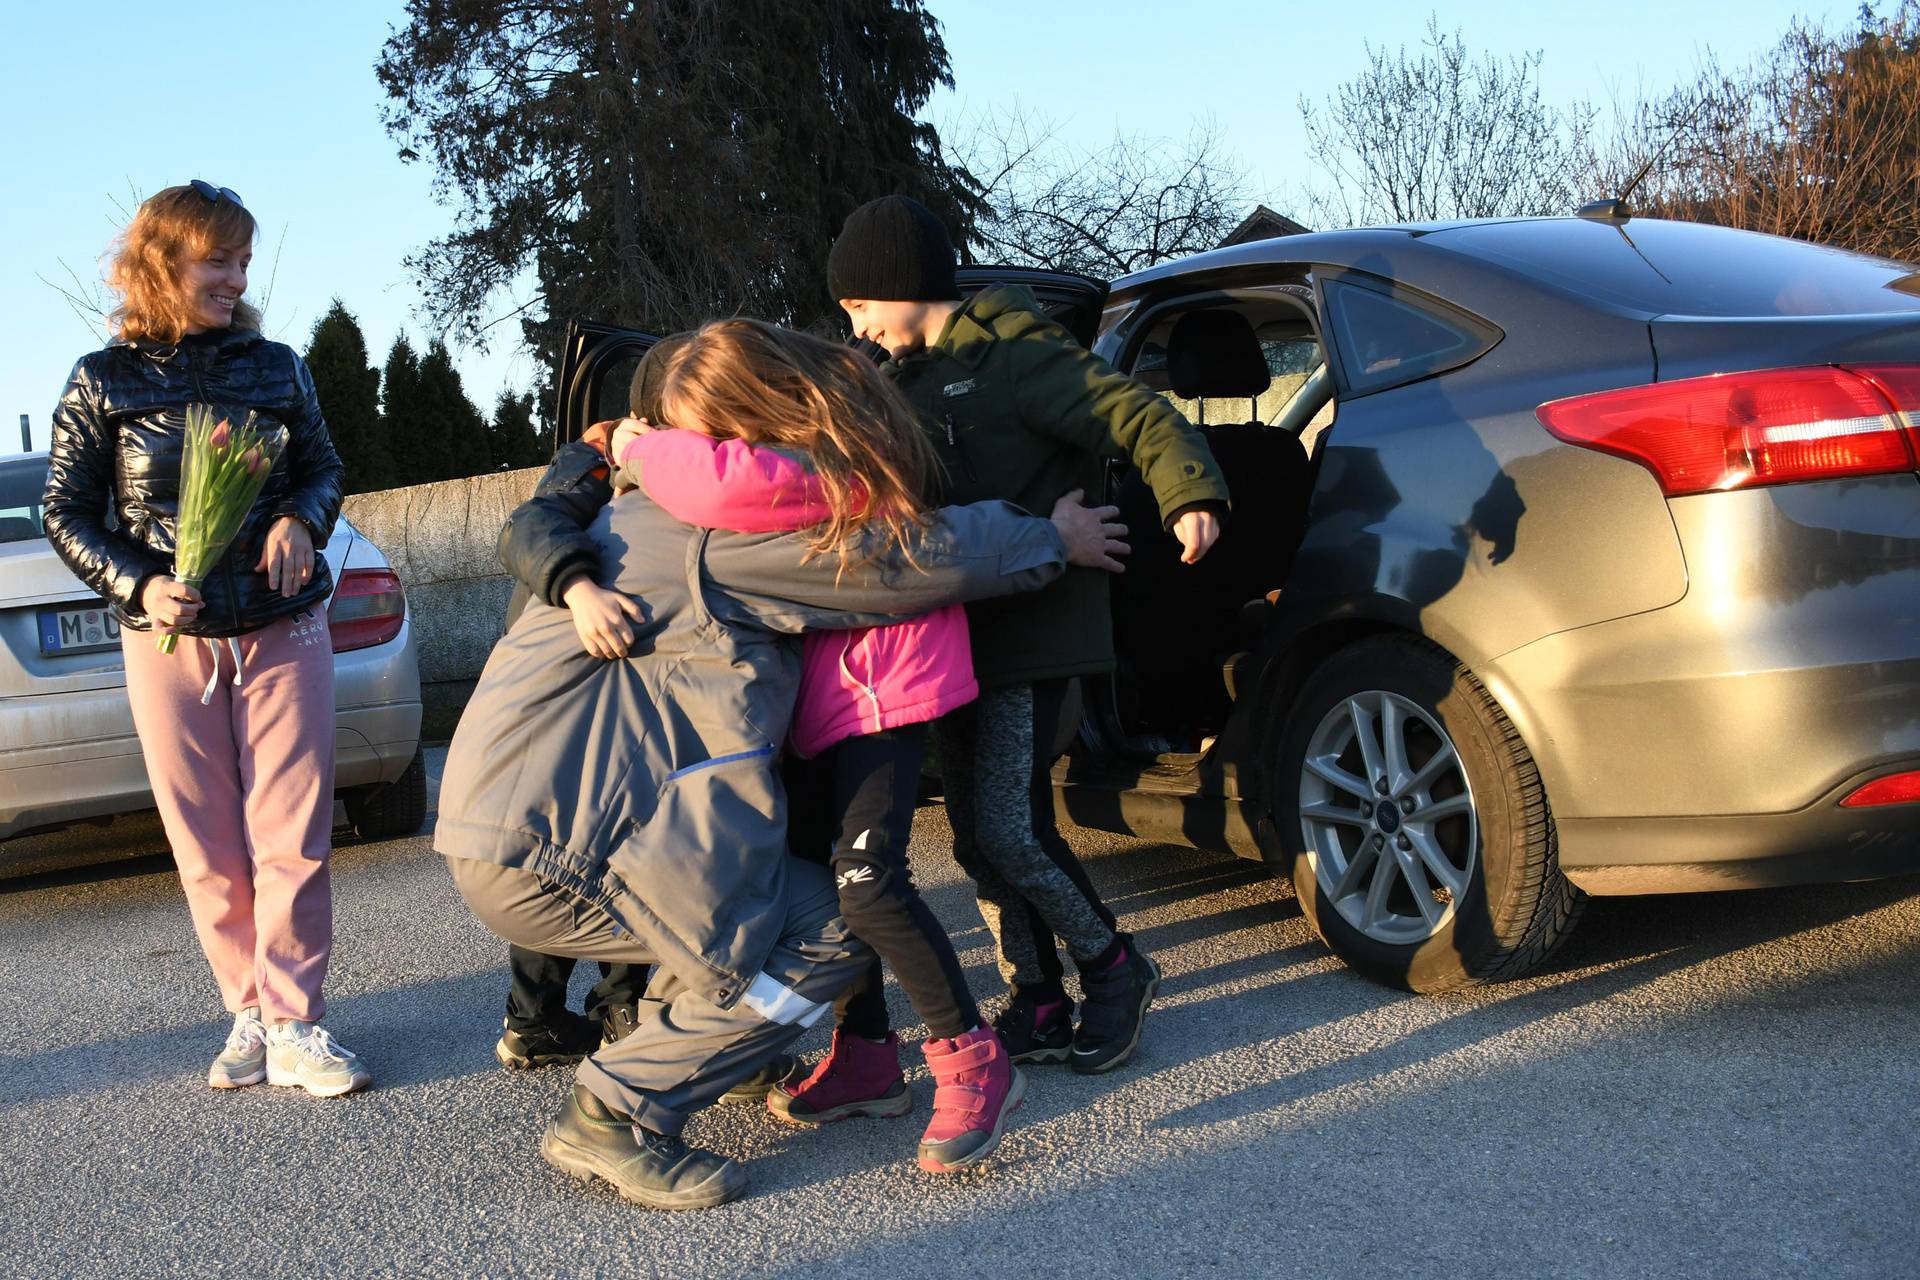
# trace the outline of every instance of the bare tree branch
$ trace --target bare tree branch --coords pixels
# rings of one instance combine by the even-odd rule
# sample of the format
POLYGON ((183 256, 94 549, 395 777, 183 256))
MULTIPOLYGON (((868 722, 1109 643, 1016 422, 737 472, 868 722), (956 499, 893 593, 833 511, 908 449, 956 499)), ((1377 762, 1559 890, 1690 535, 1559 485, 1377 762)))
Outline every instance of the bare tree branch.
POLYGON ((1316 219, 1336 225, 1568 213, 1582 193, 1594 109, 1583 103, 1562 110, 1542 102, 1538 51, 1508 60, 1470 58, 1459 32, 1444 33, 1434 17, 1417 56, 1367 46, 1368 68, 1318 106, 1303 97, 1300 102, 1310 155, 1329 183, 1311 198, 1316 219))
POLYGON ((1019 106, 987 111, 960 127, 954 150, 989 210, 976 224, 970 250, 976 257, 1111 277, 1140 269, 1166 259, 1216 247, 1252 203, 1235 162, 1225 154, 1217 128, 1209 123, 1196 126, 1184 143, 1159 138, 1119 137, 1093 153, 1076 152, 1063 142, 1053 122, 1019 106))

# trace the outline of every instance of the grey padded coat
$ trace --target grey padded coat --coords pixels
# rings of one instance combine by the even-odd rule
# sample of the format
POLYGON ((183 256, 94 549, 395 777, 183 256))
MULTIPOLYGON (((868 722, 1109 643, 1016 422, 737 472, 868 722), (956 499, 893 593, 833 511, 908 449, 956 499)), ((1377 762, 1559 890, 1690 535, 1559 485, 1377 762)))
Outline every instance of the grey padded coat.
POLYGON ((442 854, 525 868, 606 911, 686 985, 724 1009, 738 1000, 758 974, 786 919, 786 814, 774 753, 786 737, 799 679, 802 630, 875 625, 936 607, 1045 586, 1063 571, 1066 554, 1052 524, 999 501, 944 509, 913 547, 918 568, 890 564, 840 570, 836 556, 807 557, 807 534, 741 534, 683 526, 637 491, 607 505, 587 531, 600 546, 600 581, 637 599, 645 612, 628 658, 607 662, 584 652, 566 610, 534 600, 495 647, 451 742, 434 845, 442 854))

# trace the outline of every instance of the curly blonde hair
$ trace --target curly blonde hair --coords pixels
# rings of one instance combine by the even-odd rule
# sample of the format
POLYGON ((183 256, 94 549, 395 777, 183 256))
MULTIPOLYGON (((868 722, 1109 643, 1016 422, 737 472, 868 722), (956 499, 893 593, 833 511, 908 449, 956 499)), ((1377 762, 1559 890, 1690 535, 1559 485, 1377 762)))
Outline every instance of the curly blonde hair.
MULTIPOLYGON (((211 200, 189 184, 164 189, 144 201, 111 250, 105 282, 121 299, 108 318, 119 337, 175 344, 195 322, 189 300, 181 284, 181 266, 191 259, 203 258, 220 249, 238 250, 251 245, 259 230, 254 216, 234 200, 211 200)), ((259 329, 261 312, 242 300, 233 308, 233 328, 259 329)))
POLYGON ((712 436, 794 448, 808 455, 830 514, 811 543, 814 554, 835 551, 845 565, 903 550, 911 562, 909 534, 928 519, 925 497, 937 461, 906 400, 868 358, 844 345, 753 319, 728 319, 703 325, 667 356, 660 389, 660 410, 667 422, 712 436), (865 537, 870 528, 883 536, 865 537))

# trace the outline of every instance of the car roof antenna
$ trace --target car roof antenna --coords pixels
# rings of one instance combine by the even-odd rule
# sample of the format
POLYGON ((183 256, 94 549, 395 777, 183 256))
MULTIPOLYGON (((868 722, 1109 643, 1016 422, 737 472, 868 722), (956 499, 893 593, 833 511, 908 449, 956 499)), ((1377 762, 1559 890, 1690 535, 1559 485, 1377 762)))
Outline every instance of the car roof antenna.
POLYGON ((1639 167, 1618 194, 1612 198, 1593 201, 1582 205, 1576 211, 1576 217, 1608 223, 1619 229, 1633 216, 1627 200, 1663 157, 1683 130, 1691 125, 1700 115, 1706 104, 1704 100, 1696 105, 1684 118, 1670 125, 1665 139, 1639 167))
POLYGON ((1632 215, 1627 199, 1650 172, 1658 158, 1657 154, 1649 156, 1627 182, 1619 194, 1611 198, 1592 201, 1580 206, 1575 215, 1588 220, 1605 222, 1618 226, 1628 221, 1632 215))

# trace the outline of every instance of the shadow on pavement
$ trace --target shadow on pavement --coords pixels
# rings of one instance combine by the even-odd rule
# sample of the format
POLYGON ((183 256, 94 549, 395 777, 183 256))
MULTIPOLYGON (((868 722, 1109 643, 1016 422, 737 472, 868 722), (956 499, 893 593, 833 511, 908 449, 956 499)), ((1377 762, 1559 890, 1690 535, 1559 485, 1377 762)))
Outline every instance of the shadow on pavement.
MULTIPOLYGON (((337 999, 328 1009, 328 1023, 368 1064, 375 1077, 376 1092, 499 1070, 491 1054, 506 985, 504 947, 500 969, 452 976, 430 982, 337 999)), ((200 1078, 220 1047, 228 1022, 223 1017, 121 1038, 94 1040, 51 1050, 0 1057, 0 1078, 6 1081, 0 1112, 71 1095, 116 1095, 158 1082, 200 1078)))

